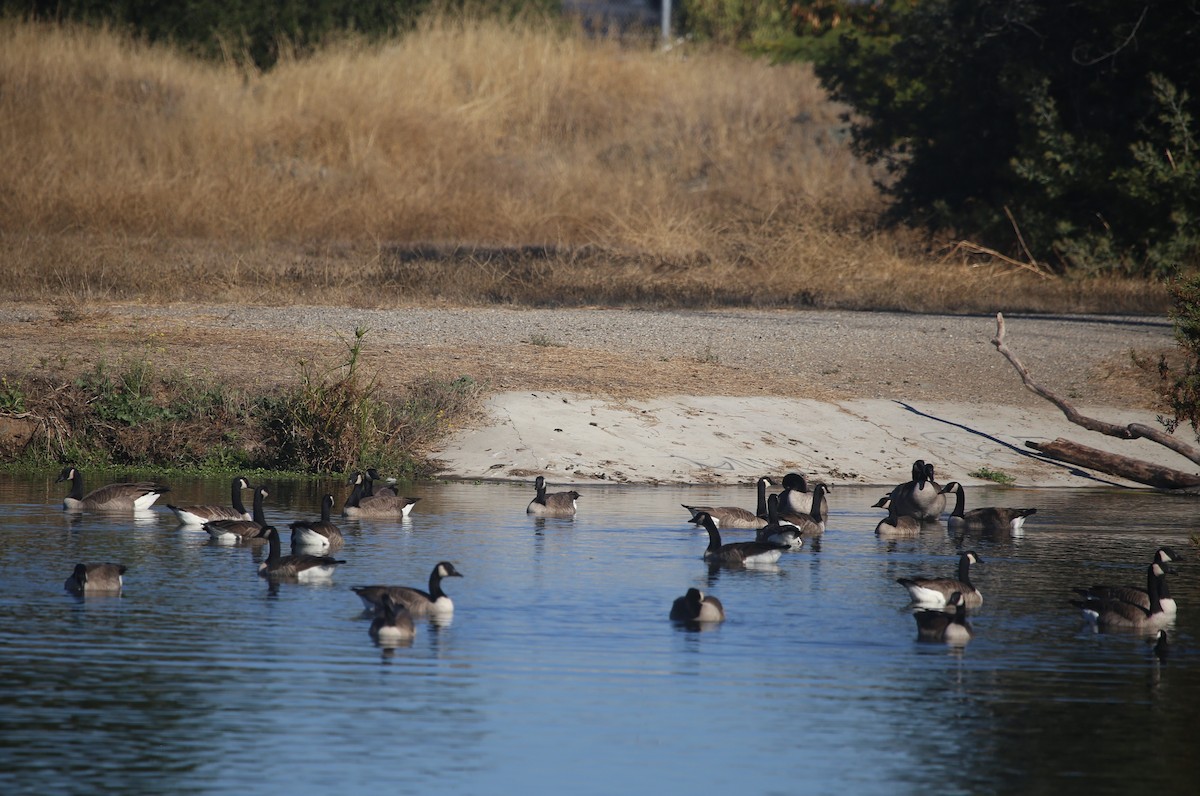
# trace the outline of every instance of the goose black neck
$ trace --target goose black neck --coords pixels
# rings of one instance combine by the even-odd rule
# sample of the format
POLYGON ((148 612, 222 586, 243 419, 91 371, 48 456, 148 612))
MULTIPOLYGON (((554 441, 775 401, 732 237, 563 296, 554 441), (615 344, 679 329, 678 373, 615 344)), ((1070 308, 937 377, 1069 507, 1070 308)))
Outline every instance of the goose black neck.
POLYGON ((281 558, 281 544, 278 532, 274 528, 268 535, 269 552, 267 559, 268 566, 274 566, 278 564, 281 558))
POLYGON ((951 515, 955 517, 963 518, 965 509, 965 499, 964 490, 961 484, 957 484, 956 492, 956 500, 955 507, 951 515))
POLYGON ((358 477, 355 481, 351 492, 346 501, 345 506, 358 508, 360 499, 364 496, 363 491, 364 487, 362 478, 358 477))
POLYGON ((1161 603, 1161 585, 1165 578, 1165 572, 1156 564, 1151 564, 1148 569, 1147 580, 1147 590, 1150 602, 1150 607, 1149 611, 1150 615, 1161 613, 1163 610, 1161 603))
POLYGON ((333 505, 332 496, 327 496, 322 499, 321 520, 323 523, 327 523, 331 522, 332 503, 333 505))
POLYGON ((238 478, 232 482, 231 491, 231 503, 237 514, 245 515, 245 507, 241 496, 242 486, 242 479, 238 478))
POLYGON ((71 488, 68 497, 78 500, 83 499, 83 479, 81 473, 77 470, 72 470, 71 481, 71 488))
POLYGON ((825 490, 824 484, 818 484, 814 486, 812 493, 812 503, 810 511, 810 516, 818 524, 825 522, 821 505, 825 490))
POLYGON ((768 516, 768 508, 766 492, 767 482, 765 478, 760 478, 757 483, 757 496, 756 515, 760 517, 768 516))
POLYGON ((706 517, 703 524, 707 531, 709 536, 709 544, 707 550, 713 553, 721 549, 722 541, 719 532, 710 516, 706 517))
POLYGON ((253 503, 253 511, 252 515, 253 521, 263 527, 267 525, 263 505, 265 496, 265 492, 262 488, 256 491, 253 503))
POLYGON ((964 554, 960 557, 958 579, 961 582, 969 586, 972 585, 969 579, 970 557, 968 554, 964 554))
POLYGON ((440 597, 445 595, 441 587, 440 564, 431 572, 428 583, 429 589, 429 593, 432 599, 436 601, 440 597))

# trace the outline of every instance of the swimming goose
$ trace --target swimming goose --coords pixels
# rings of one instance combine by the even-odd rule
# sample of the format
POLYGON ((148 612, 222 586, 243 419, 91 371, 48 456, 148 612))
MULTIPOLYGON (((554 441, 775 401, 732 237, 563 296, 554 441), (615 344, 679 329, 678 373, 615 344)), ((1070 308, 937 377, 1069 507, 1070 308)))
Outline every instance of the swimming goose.
POLYGON ((919 641, 945 642, 952 644, 964 644, 972 638, 972 630, 967 620, 967 612, 962 593, 955 591, 948 597, 945 611, 922 609, 913 613, 917 625, 919 641))
POLYGON ((56 483, 71 480, 71 489, 63 501, 64 510, 76 512, 85 510, 94 511, 142 511, 150 508, 160 495, 169 491, 169 487, 151 482, 117 483, 102 486, 84 495, 82 474, 74 467, 65 467, 57 478, 56 483))
POLYGON ((1160 584, 1165 575, 1164 565, 1155 561, 1147 568, 1147 591, 1149 596, 1150 606, 1146 608, 1116 599, 1106 599, 1089 597, 1084 600, 1071 600, 1072 604, 1081 608, 1085 619, 1095 624, 1099 630, 1118 629, 1156 629, 1172 620, 1163 609, 1159 596, 1160 584))
POLYGON ((577 501, 581 494, 574 490, 547 494, 544 476, 537 476, 535 483, 536 497, 527 505, 527 513, 542 517, 555 517, 564 518, 576 516, 577 501))
POLYGON ((729 506, 714 507, 681 505, 691 513, 691 522, 695 523, 696 518, 700 512, 708 513, 718 528, 735 529, 751 529, 756 530, 762 526, 764 520, 768 519, 767 494, 767 486, 773 485, 773 481, 764 475, 757 480, 757 500, 756 509, 753 513, 741 507, 729 506))
POLYGON ((89 564, 79 563, 75 567, 71 576, 66 579, 64 586, 66 590, 79 595, 88 593, 120 591, 123 585, 123 575, 127 570, 126 565, 111 563, 97 563, 89 564))
POLYGON ((463 577, 449 561, 442 561, 435 565, 429 577, 428 592, 413 587, 399 586, 364 586, 352 588, 368 610, 379 608, 385 596, 402 606, 414 616, 444 615, 454 612, 454 605, 451 599, 442 589, 441 580, 447 577, 463 577))
POLYGON ((409 516, 415 504, 421 498, 401 497, 394 494, 378 494, 367 497, 363 496, 367 480, 364 474, 356 473, 354 477, 354 486, 343 507, 342 515, 346 517, 369 518, 404 518, 409 516))
POLYGON ((167 508, 175 514, 181 524, 186 525, 202 526, 206 522, 214 520, 252 520, 252 515, 245 508, 241 495, 242 490, 252 488, 245 477, 239 476, 233 479, 231 485, 231 506, 209 505, 175 506, 168 504, 167 508))
MULTIPOLYGON (((1074 588, 1076 593, 1086 598, 1094 598, 1102 600, 1111 599, 1127 602, 1147 610, 1151 608, 1151 603, 1148 589, 1130 586, 1094 585, 1087 588, 1074 588)), ((1164 612, 1169 616, 1175 616, 1177 612, 1177 603, 1170 595, 1165 575, 1171 571, 1166 568, 1167 563, 1185 561, 1171 547, 1161 547, 1155 552, 1151 562, 1163 565, 1164 575, 1158 582, 1159 600, 1164 612)))
POLYGON ((778 561, 784 551, 789 548, 785 545, 774 542, 741 542, 722 544, 719 532, 710 515, 702 511, 692 520, 692 524, 701 525, 707 530, 709 537, 709 544, 704 554, 704 559, 717 563, 754 565, 774 563, 778 561))
POLYGON ((955 507, 947 520, 948 529, 953 531, 982 530, 1000 530, 1007 529, 1015 533, 1022 528, 1026 518, 1036 512, 1037 508, 1017 508, 983 507, 965 511, 965 499, 963 486, 958 481, 951 481, 940 490, 944 494, 954 493, 956 497, 955 507))
POLYGON ((267 560, 259 565, 258 575, 271 579, 293 579, 301 581, 326 580, 331 578, 336 566, 346 562, 327 556, 296 554, 281 556, 281 545, 277 528, 268 525, 264 531, 270 546, 267 560))
POLYGON ((670 614, 670 620, 692 623, 724 622, 725 616, 722 603, 714 596, 706 596, 698 588, 690 588, 685 595, 674 600, 670 614))
POLYGON ((782 495, 779 499, 779 522, 784 523, 789 523, 798 527, 805 536, 811 537, 823 534, 826 523, 826 515, 824 509, 827 505, 825 498, 827 487, 823 484, 817 484, 813 489, 810 498, 812 508, 807 513, 799 514, 789 511, 784 511, 782 495))
MULTIPOLYGON (((784 476, 781 483, 783 490, 779 495, 781 514, 794 513, 798 515, 810 515, 815 498, 815 487, 813 492, 809 491, 808 482, 804 475, 792 472, 784 476)), ((820 501, 822 516, 828 516, 828 499, 823 497, 820 501)))
POLYGON ((316 521, 298 521, 290 523, 292 548, 305 547, 316 549, 337 550, 343 546, 344 538, 337 526, 330 521, 331 513, 334 502, 333 494, 325 494, 322 500, 321 519, 316 521))
POLYGON ((377 610, 369 629, 369 635, 377 641, 383 644, 408 641, 415 637, 415 629, 412 617, 409 611, 393 600, 391 596, 385 593, 377 610))
POLYGON ((919 535, 921 528, 920 521, 909 515, 898 515, 890 498, 886 496, 876 503, 874 507, 886 507, 889 515, 878 523, 875 530, 876 536, 891 538, 910 538, 919 535))
POLYGON ((894 507, 898 516, 911 516, 922 521, 936 521, 946 506, 946 496, 940 492, 940 486, 934 480, 934 467, 923 460, 916 460, 912 468, 912 480, 894 488, 890 495, 894 507))
POLYGON ((900 578, 896 581, 908 590, 914 603, 935 607, 945 606, 948 599, 955 591, 960 592, 965 606, 969 608, 979 607, 983 600, 982 595, 970 581, 969 574, 970 564, 982 563, 974 551, 967 551, 960 555, 957 579, 949 578, 928 578, 924 577, 900 578))
POLYGON ((800 549, 803 545, 803 531, 797 525, 780 521, 779 516, 779 496, 774 494, 769 496, 767 503, 768 511, 768 517, 767 524, 757 530, 756 541, 761 542, 773 542, 786 545, 793 551, 800 549))
POLYGON ((265 530, 268 526, 263 509, 264 499, 270 494, 265 486, 260 486, 254 491, 252 520, 215 520, 204 523, 202 527, 214 540, 225 543, 230 543, 239 541, 266 540, 265 530))

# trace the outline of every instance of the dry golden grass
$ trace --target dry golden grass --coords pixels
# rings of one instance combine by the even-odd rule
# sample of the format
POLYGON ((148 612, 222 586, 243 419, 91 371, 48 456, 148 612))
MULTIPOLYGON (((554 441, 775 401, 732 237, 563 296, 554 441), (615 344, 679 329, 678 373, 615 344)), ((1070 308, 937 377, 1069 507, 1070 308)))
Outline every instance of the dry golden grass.
POLYGON ((775 66, 723 49, 655 51, 522 24, 438 18, 385 47, 349 41, 260 75, 231 64, 206 64, 108 32, 3 21, 0 28, 0 297, 371 304, 406 302, 693 305, 804 305, 932 310, 1161 311, 1167 304, 1163 289, 1134 282, 1045 280, 1013 268, 939 259, 934 244, 913 234, 877 228, 884 202, 873 181, 881 176, 852 156, 844 141, 839 114, 805 64, 775 66))

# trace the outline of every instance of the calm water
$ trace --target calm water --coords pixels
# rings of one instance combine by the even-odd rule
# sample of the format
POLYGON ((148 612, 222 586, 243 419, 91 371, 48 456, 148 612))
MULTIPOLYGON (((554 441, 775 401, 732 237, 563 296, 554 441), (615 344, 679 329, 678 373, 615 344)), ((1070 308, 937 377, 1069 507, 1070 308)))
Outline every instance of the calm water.
MULTIPOLYGON (((880 488, 836 488, 829 528, 818 546, 785 556, 774 569, 710 571, 701 558, 707 539, 689 526, 680 503, 753 505, 753 488, 585 487, 576 519, 536 521, 523 513, 533 491, 526 484, 417 484, 404 491, 422 498, 408 522, 338 520, 348 540, 332 585, 283 584, 274 589, 255 574, 262 548, 214 545, 203 532, 179 529, 165 507, 144 518, 63 515, 61 486, 40 475, 0 480, 0 793, 341 793, 373 791, 459 793, 1108 793, 1200 791, 1196 722, 1200 712, 1200 583, 1193 563, 1182 564, 1170 587, 1180 606, 1170 657, 1160 663, 1140 636, 1094 634, 1066 602, 1070 586, 1101 581, 1143 584, 1146 562, 1160 543, 1184 552, 1197 525, 1197 499, 1125 492, 975 489, 967 505, 1037 505, 1023 538, 970 536, 964 543, 985 561, 972 572, 986 600, 973 619, 976 637, 962 650, 918 642, 899 575, 954 573, 959 541, 930 526, 917 541, 883 542, 873 536, 880 488), (441 559, 451 560, 466 577, 446 581, 458 611, 445 627, 421 621, 412 646, 385 650, 372 644, 352 584, 423 584, 441 559), (128 564, 123 596, 76 600, 61 587, 77 560, 128 564), (713 631, 689 632, 666 621, 672 599, 696 585, 724 601, 729 619, 713 631)), ((266 516, 278 525, 317 514, 322 491, 346 494, 340 483, 272 482, 266 516)), ((226 502, 228 481, 175 480, 169 502, 226 502)))

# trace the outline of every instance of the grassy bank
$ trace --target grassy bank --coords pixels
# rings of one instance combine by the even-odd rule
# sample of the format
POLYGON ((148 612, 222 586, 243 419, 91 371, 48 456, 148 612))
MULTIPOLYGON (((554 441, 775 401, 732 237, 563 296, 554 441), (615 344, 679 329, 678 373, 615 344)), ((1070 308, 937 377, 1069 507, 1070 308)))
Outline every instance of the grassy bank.
POLYGON ((447 379, 428 377, 410 383, 395 396, 381 394, 374 376, 360 366, 365 333, 361 328, 348 344, 344 360, 334 363, 304 362, 288 386, 254 391, 233 388, 214 378, 200 379, 154 365, 150 358, 133 357, 112 362, 100 360, 90 372, 72 379, 46 368, 33 373, 8 373, 0 377, 0 460, 20 467, 46 467, 66 462, 89 468, 120 466, 223 472, 263 470, 329 474, 374 465, 407 479, 430 476, 436 469, 428 454, 433 442, 478 412, 480 386, 469 378, 447 379))
POLYGON ((640 50, 520 23, 469 22, 438 18, 385 47, 349 41, 261 74, 230 64, 200 62, 107 32, 2 22, 0 33, 0 299, 80 302, 111 300, 315 303, 373 306, 413 303, 683 306, 801 306, 990 312, 995 310, 1160 312, 1168 305, 1164 289, 1140 282, 1052 279, 912 231, 881 228, 880 174, 854 158, 846 146, 840 108, 829 101, 806 64, 775 66, 723 49, 640 50))

